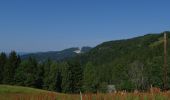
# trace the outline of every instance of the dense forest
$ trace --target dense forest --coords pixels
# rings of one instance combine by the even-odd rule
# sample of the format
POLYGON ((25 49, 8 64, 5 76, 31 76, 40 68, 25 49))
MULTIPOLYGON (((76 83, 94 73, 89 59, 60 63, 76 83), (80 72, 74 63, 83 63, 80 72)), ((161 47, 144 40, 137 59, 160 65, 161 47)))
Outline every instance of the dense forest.
MULTIPOLYGON (((0 84, 5 84, 18 85, 39 88, 54 91, 66 93, 78 93, 79 91, 96 93, 97 92, 106 92, 107 86, 111 84, 115 86, 117 90, 123 90, 132 91, 136 89, 141 90, 148 90, 151 84, 155 87, 163 88, 163 62, 164 58, 163 45, 163 33, 159 34, 149 34, 142 36, 129 39, 105 42, 99 45, 87 52, 83 54, 77 56, 73 58, 61 61, 55 61, 48 59, 42 62, 37 61, 35 58, 31 57, 25 60, 21 60, 20 56, 18 56, 14 50, 8 56, 4 53, 0 53, 0 84)), ((168 53, 167 52, 168 70, 168 86, 170 86, 170 66, 169 68, 170 62, 170 52, 169 54, 170 48, 170 41, 168 41, 167 49, 168 53)), ((170 32, 166 32, 168 37, 170 37, 170 32)))

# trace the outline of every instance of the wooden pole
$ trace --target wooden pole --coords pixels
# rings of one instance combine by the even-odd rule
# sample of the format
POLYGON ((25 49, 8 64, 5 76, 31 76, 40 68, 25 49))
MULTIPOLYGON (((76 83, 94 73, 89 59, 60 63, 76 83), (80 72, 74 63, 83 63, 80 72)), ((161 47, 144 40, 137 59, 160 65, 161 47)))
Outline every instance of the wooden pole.
POLYGON ((167 90, 168 89, 167 82, 167 36, 165 32, 164 35, 164 90, 167 90))
POLYGON ((83 100, 81 90, 80 92, 80 100, 83 100))

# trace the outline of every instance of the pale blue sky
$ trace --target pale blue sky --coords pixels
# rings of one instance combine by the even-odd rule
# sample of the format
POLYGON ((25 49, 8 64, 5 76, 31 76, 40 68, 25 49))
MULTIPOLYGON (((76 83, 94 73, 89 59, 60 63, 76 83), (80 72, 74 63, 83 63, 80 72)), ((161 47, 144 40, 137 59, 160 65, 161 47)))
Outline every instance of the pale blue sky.
POLYGON ((47 51, 51 51, 60 50, 71 47, 84 46, 94 46, 105 41, 121 39, 137 36, 143 35, 149 33, 156 33, 164 31, 170 30, 170 0, 1 0, 0 3, 0 51, 4 51, 8 52, 12 50, 15 50, 19 52, 28 52, 47 51))

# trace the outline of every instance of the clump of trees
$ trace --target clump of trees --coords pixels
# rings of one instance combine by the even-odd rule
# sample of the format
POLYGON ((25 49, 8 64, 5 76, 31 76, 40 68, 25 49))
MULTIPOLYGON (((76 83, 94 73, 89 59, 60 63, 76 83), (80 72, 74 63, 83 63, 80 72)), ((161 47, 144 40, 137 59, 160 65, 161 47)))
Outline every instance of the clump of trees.
POLYGON ((5 53, 1 53, 0 56, 0 84, 6 84, 15 85, 26 86, 31 87, 44 89, 54 91, 68 93, 79 93, 80 90, 82 90, 82 79, 83 71, 81 66, 79 63, 69 62, 56 62, 49 60, 49 59, 44 62, 37 62, 36 59, 35 59, 31 57, 29 59, 21 61, 20 57, 17 55, 15 51, 12 51, 8 57, 5 53))
POLYGON ((77 60, 64 61, 60 62, 53 61, 49 59, 43 62, 39 62, 35 59, 31 57, 29 59, 25 60, 21 60, 19 55, 17 55, 15 51, 12 51, 8 56, 4 53, 0 53, 0 84, 18 85, 23 86, 38 88, 53 91, 67 93, 79 93, 80 91, 85 92, 96 92, 101 90, 101 92, 107 91, 106 90, 106 83, 100 83, 97 71, 95 67, 92 63, 88 63, 84 66, 77 60))

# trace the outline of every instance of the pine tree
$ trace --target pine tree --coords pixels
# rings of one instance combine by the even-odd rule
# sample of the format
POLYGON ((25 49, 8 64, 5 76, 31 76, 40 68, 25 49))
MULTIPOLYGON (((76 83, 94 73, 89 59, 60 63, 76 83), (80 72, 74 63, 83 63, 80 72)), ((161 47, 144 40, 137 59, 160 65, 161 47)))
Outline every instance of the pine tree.
POLYGON ((71 62, 65 63, 64 67, 63 65, 62 74, 62 86, 61 84, 62 88, 62 91, 66 93, 79 93, 81 89, 82 85, 82 69, 79 63, 77 62, 73 62, 75 61, 71 62))
POLYGON ((57 64, 53 62, 50 67, 50 69, 49 73, 48 78, 50 82, 51 83, 47 85, 49 85, 49 90, 51 90, 55 91, 57 86, 56 87, 57 77, 56 79, 57 75, 57 64))
POLYGON ((88 62, 85 67, 83 74, 83 87, 86 92, 97 92, 98 87, 99 83, 99 81, 95 68, 91 62, 88 62))
POLYGON ((73 82, 73 78, 71 69, 71 65, 70 67, 67 63, 64 63, 62 70, 62 82, 61 86, 62 88, 62 92, 67 93, 72 93, 72 92, 73 88, 72 90, 73 82))
POLYGON ((20 63, 20 57, 18 56, 17 55, 15 51, 12 51, 9 56, 9 58, 6 64, 5 63, 4 72, 4 80, 3 80, 5 84, 14 84, 14 78, 15 72, 20 63))
POLYGON ((44 75, 43 80, 44 83, 43 86, 44 89, 54 91, 61 92, 61 83, 62 79, 61 74, 61 67, 63 67, 63 64, 60 64, 50 60, 47 60, 44 65, 44 73, 43 77, 44 75))
POLYGON ((43 72, 44 70, 43 77, 43 89, 49 90, 49 86, 50 82, 49 77, 50 71, 50 67, 52 63, 53 62, 49 59, 46 61, 45 62, 43 65, 43 72))
POLYGON ((79 93, 81 89, 82 85, 83 71, 83 70, 79 62, 75 61, 71 61, 73 62, 69 62, 69 66, 71 67, 71 72, 72 76, 71 74, 72 78, 72 83, 73 81, 72 86, 72 92, 75 93, 79 93))
POLYGON ((5 53, 1 53, 0 56, 0 85, 2 83, 3 79, 4 75, 3 77, 4 69, 7 59, 7 57, 5 53))
POLYGON ((15 76, 15 80, 16 84, 30 87, 37 87, 38 84, 39 86, 39 83, 37 83, 38 76, 36 75, 38 75, 37 72, 38 74, 37 62, 36 60, 30 57, 28 60, 24 61, 22 61, 22 62, 18 68, 17 69, 15 76))

